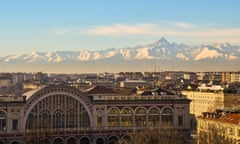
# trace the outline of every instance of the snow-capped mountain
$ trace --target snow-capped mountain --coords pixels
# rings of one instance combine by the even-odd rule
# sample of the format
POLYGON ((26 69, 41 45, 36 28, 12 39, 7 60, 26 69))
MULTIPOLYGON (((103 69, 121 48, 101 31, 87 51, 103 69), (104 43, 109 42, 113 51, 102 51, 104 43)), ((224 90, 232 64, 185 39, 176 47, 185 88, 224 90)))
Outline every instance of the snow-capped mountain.
POLYGON ((7 68, 7 65, 13 65, 16 63, 24 65, 38 64, 47 65, 61 64, 80 63, 100 63, 109 61, 113 65, 119 65, 116 63, 121 63, 125 62, 129 64, 130 61, 136 65, 138 62, 149 61, 154 61, 154 63, 170 61, 186 63, 198 63, 203 61, 207 64, 212 61, 216 62, 219 61, 236 61, 240 62, 240 46, 234 46, 228 43, 217 44, 209 45, 204 45, 192 46, 185 44, 179 44, 172 42, 167 41, 165 38, 162 38, 157 41, 151 44, 140 46, 124 48, 116 49, 109 49, 98 51, 68 51, 46 52, 33 52, 28 54, 18 55, 12 55, 8 56, 0 57, 0 63, 7 68))

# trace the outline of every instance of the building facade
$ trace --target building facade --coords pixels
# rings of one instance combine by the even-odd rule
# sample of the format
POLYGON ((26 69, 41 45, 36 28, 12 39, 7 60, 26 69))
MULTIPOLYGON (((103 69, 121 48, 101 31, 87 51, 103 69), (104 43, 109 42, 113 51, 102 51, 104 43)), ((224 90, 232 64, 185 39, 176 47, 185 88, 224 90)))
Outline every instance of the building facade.
POLYGON ((198 116, 202 115, 202 112, 212 112, 216 110, 218 108, 222 109, 223 107, 224 109, 224 94, 222 91, 218 92, 210 92, 192 91, 184 91, 181 93, 187 97, 187 98, 191 100, 190 107, 190 113, 196 115, 194 116, 198 116))
POLYGON ((227 113, 225 112, 218 113, 214 112, 216 113, 205 113, 197 118, 198 125, 197 126, 198 140, 198 144, 206 144, 219 143, 236 144, 240 144, 240 113, 238 112, 231 112, 227 113))
POLYGON ((139 95, 131 96, 94 94, 96 95, 84 93, 73 87, 57 85, 53 85, 51 86, 45 86, 39 89, 30 91, 19 97, 0 97, 0 144, 12 144, 33 143, 32 141, 37 140, 48 139, 50 144, 113 144, 122 139, 129 139, 132 133, 134 133, 147 127, 153 127, 166 128, 166 126, 170 126, 182 132, 183 135, 186 139, 190 133, 190 123, 189 106, 190 100, 180 95, 166 95, 164 94, 143 96, 139 95))

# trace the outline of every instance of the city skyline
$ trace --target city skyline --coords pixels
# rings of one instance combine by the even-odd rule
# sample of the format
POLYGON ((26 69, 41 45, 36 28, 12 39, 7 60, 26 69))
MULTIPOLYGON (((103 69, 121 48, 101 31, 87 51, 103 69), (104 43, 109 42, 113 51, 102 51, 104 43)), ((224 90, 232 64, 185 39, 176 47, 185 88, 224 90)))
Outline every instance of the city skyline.
POLYGON ((1 52, 0 56, 13 55, 27 53, 35 51, 41 52, 66 51, 82 51, 86 50, 95 51, 112 48, 132 47, 141 44, 151 43, 162 37, 164 37, 178 43, 197 44, 206 44, 222 42, 229 42, 233 44, 240 44, 240 21, 237 15, 239 12, 238 6, 240 2, 235 0, 227 1, 218 1, 214 0, 210 1, 205 0, 201 1, 191 1, 185 0, 180 2, 175 0, 165 1, 158 1, 154 0, 148 1, 106 1, 102 2, 94 1, 40 1, 38 2, 25 0, 12 2, 7 1, 1 2, 0 11, 1 22, 0 25, 0 48, 1 52))

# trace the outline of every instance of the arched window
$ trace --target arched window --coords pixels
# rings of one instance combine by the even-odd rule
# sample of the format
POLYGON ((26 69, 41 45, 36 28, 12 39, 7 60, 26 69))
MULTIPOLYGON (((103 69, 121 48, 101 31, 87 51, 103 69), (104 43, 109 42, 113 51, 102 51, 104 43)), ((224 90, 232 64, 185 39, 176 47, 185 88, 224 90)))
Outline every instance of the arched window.
POLYGON ((98 110, 97 113, 96 117, 97 123, 97 125, 96 126, 100 128, 101 127, 103 127, 103 121, 104 117, 103 119, 104 115, 104 112, 102 110, 98 110))
POLYGON ((66 121, 67 123, 66 124, 67 126, 65 127, 70 128, 76 128, 77 126, 77 113, 75 111, 71 111, 67 113, 66 121))
POLYGON ((80 113, 80 127, 85 128, 90 126, 90 121, 87 111, 84 109, 82 109, 80 113))
POLYGON ((31 112, 28 116, 26 124, 26 129, 32 129, 34 126, 35 119, 34 118, 34 114, 32 113, 31 112))
POLYGON ((178 126, 183 126, 184 124, 184 110, 181 109, 177 111, 179 112, 177 113, 178 115, 178 126))
POLYGON ((70 138, 67 140, 67 144, 77 144, 77 140, 74 138, 70 138))
POLYGON ((110 127, 114 127, 121 126, 119 125, 120 123, 120 118, 119 120, 120 113, 118 109, 116 108, 111 108, 108 112, 108 126, 110 127))
POLYGON ((117 144, 118 140, 119 139, 115 136, 111 136, 109 139, 107 144, 117 144))
POLYGON ((123 110, 122 108, 121 115, 121 126, 127 127, 132 126, 133 126, 133 113, 131 109, 129 108, 124 108, 123 110))
POLYGON ((170 108, 167 108, 163 109, 161 116, 162 114, 162 123, 164 126, 168 126, 173 124, 173 117, 172 110, 170 108))
POLYGON ((50 128, 51 122, 51 116, 49 112, 50 111, 45 110, 41 112, 40 111, 39 118, 38 128, 50 128))
POLYGON ((135 122, 136 126, 146 126, 146 110, 143 108, 138 108, 135 113, 135 122))
POLYGON ((96 140, 96 144, 104 144, 104 140, 101 138, 99 138, 96 140))
POLYGON ((6 131, 6 114, 2 111, 0 111, 0 131, 6 131))
POLYGON ((63 140, 60 138, 58 138, 54 140, 53 144, 64 144, 63 140))
POLYGON ((80 143, 81 144, 90 144, 90 142, 89 138, 85 137, 83 138, 81 138, 80 143))
POLYGON ((131 136, 127 135, 123 136, 122 139, 123 143, 131 143, 131 136))
POLYGON ((38 103, 34 105, 27 117, 25 128, 26 126, 26 129, 33 129, 46 127, 46 125, 51 128, 83 128, 90 127, 90 117, 86 109, 83 104, 79 101, 70 96, 66 95, 61 95, 57 94, 59 95, 51 95, 38 102, 38 103), (33 125, 36 125, 37 123, 38 127, 33 127, 33 125))
POLYGON ((148 125, 151 126, 158 126, 160 122, 160 112, 157 108, 153 107, 154 108, 150 108, 148 112, 148 125))
POLYGON ((53 128, 64 128, 64 116, 62 111, 58 110, 54 112, 53 117, 53 128))

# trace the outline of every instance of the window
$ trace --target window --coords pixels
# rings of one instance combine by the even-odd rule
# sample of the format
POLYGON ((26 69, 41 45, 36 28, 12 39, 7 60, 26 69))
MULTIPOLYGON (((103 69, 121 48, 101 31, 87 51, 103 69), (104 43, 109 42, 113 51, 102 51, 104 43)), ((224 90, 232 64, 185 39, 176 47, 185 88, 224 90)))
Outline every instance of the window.
POLYGON ((57 111, 54 113, 53 120, 53 128, 64 128, 64 117, 61 111, 57 111))
POLYGON ((230 127, 229 129, 229 133, 230 135, 234 135, 234 128, 230 127))
POLYGON ((63 140, 59 138, 58 138, 56 139, 55 139, 53 143, 56 144, 64 144, 63 140))
POLYGON ((75 138, 71 138, 67 140, 67 144, 77 144, 77 140, 75 138))
POLYGON ((181 115, 179 116, 178 117, 178 126, 182 126, 183 124, 183 116, 181 115))
POLYGON ((37 103, 32 109, 27 118, 25 128, 28 129, 36 129, 36 126, 34 128, 34 125, 36 125, 40 128, 46 127, 46 123, 49 128, 75 128, 86 127, 90 127, 90 118, 87 111, 86 110, 82 103, 71 97, 66 95, 51 95, 37 103), (37 122, 41 123, 37 124, 37 122))
POLYGON ((102 117, 97 117, 97 127, 102 127, 102 117))
POLYGON ((18 120, 17 119, 13 119, 12 122, 12 128, 13 130, 17 130, 18 128, 18 120))
POLYGON ((49 128, 50 127, 51 119, 49 112, 50 111, 45 110, 41 112, 40 112, 39 116, 39 120, 38 125, 36 120, 35 122, 36 127, 35 125, 36 129, 37 127, 40 128, 49 128))
POLYGON ((160 113, 158 109, 156 108, 151 108, 148 113, 148 125, 151 126, 157 126, 157 124, 159 124, 160 117, 160 113))
POLYGON ((0 111, 0 131, 5 131, 6 129, 6 116, 4 112, 0 111))
POLYGON ((121 113, 121 126, 126 126, 124 127, 133 126, 133 113, 131 109, 129 108, 124 108, 121 113))
POLYGON ((138 108, 135 113, 135 122, 136 126, 146 126, 146 112, 144 108, 138 108))
POLYGON ((66 121, 67 121, 66 125, 67 123, 67 128, 72 128, 77 127, 77 116, 76 112, 72 111, 68 112, 67 114, 66 121))
POLYGON ((111 126, 109 127, 114 126, 116 127, 119 126, 120 122, 120 118, 119 120, 120 116, 120 113, 118 109, 116 108, 111 108, 108 112, 108 126, 111 126))
POLYGON ((184 124, 184 115, 183 117, 184 113, 184 111, 185 110, 182 109, 178 110, 177 114, 178 112, 178 118, 177 116, 178 123, 177 121, 178 125, 179 126, 183 126, 184 124))
POLYGON ((162 124, 166 126, 171 125, 172 125, 173 120, 172 111, 170 108, 165 108, 162 113, 162 124))
POLYGON ((90 126, 90 121, 87 111, 84 110, 86 109, 82 110, 82 112, 80 114, 80 127, 85 128, 90 126))

